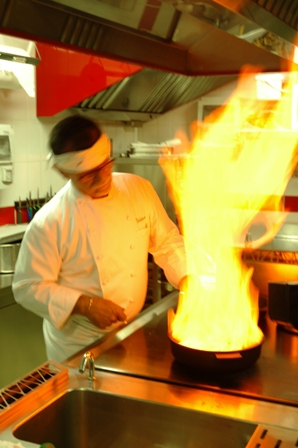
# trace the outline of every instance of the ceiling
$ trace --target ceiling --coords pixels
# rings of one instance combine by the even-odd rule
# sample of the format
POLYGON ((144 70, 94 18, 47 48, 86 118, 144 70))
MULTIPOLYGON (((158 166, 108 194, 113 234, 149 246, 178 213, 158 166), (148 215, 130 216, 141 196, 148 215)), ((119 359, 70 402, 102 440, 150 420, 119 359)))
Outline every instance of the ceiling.
POLYGON ((293 65, 298 23, 298 2, 294 0, 213 0, 192 1, 174 0, 40 0, 3 0, 0 6, 0 32, 57 45, 100 56, 135 63, 144 67, 143 71, 74 106, 79 109, 96 111, 100 113, 110 114, 111 119, 136 120, 146 120, 198 97, 236 78, 244 65, 251 64, 266 72, 289 71, 293 65), (133 93, 141 84, 143 93, 138 99, 133 93))

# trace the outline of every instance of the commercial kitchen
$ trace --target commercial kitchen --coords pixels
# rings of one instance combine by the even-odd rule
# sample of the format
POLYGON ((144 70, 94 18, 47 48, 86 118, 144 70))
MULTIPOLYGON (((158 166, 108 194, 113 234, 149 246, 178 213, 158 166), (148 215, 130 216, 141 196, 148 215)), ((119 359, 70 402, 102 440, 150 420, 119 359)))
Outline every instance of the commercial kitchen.
POLYGON ((88 1, 52 0, 5 0, 0 7, 0 316, 0 445, 5 448, 56 447, 230 447, 298 447, 298 321, 297 288, 298 194, 296 158, 298 120, 297 39, 298 6, 294 0, 205 0, 201 1, 117 0, 88 1), (148 256, 148 282, 145 306, 139 315, 61 363, 46 358, 42 332, 42 319, 15 303, 11 288, 15 264, 26 228, 40 208, 66 183, 46 166, 47 140, 51 127, 62 118, 73 114, 86 115, 99 122, 111 140, 115 171, 139 174, 152 183, 170 218, 189 236, 197 239, 204 250, 197 260, 199 284, 198 309, 168 282, 162 270, 148 256), (236 348, 225 349, 225 334, 214 337, 226 318, 226 330, 237 324, 236 348), (233 145, 237 170, 235 174, 226 160, 213 157, 233 145), (231 195, 218 190, 216 181, 231 178, 231 195), (232 274, 235 264, 247 277, 234 284, 232 274), (219 204, 227 204, 228 214, 213 216, 219 204), (207 329, 209 346, 202 348, 201 327, 207 329), (206 314, 204 303, 216 300, 211 316, 206 314), (188 312, 187 325, 179 325, 180 311, 188 312), (191 146, 191 158, 178 150, 191 146), (238 343, 243 332, 248 341, 241 348, 238 343), (216 250, 223 240, 220 256, 215 258, 216 250), (196 328, 197 339, 190 331, 192 323, 196 328), (182 332, 192 337, 184 343, 182 332), (241 161, 246 150, 250 157, 241 161), (2 61, 11 63, 5 69, 2 61))

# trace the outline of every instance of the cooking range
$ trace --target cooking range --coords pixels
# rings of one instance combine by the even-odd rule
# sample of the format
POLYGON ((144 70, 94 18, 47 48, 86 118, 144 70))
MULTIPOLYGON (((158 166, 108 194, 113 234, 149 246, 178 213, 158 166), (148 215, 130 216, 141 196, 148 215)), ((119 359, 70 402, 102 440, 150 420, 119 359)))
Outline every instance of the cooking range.
POLYGON ((297 386, 298 364, 298 335, 287 331, 273 322, 265 315, 260 316, 259 325, 264 334, 264 339, 259 358, 254 364, 243 370, 234 372, 205 372, 198 367, 194 368, 184 365, 173 356, 167 327, 167 310, 158 315, 153 315, 152 319, 143 326, 135 330, 127 337, 99 355, 95 361, 96 369, 131 376, 207 390, 257 399, 294 406, 298 406, 298 390, 297 386))

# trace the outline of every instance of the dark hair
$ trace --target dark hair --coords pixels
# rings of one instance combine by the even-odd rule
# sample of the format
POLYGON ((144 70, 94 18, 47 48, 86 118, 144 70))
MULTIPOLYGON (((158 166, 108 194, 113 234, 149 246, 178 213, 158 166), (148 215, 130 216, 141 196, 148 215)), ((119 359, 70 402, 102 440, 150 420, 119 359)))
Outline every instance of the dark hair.
POLYGON ((62 120, 54 126, 50 134, 49 141, 49 145, 54 153, 57 155, 69 152, 84 150, 92 146, 102 135, 102 131, 96 123, 88 118, 78 115, 70 116, 62 120))

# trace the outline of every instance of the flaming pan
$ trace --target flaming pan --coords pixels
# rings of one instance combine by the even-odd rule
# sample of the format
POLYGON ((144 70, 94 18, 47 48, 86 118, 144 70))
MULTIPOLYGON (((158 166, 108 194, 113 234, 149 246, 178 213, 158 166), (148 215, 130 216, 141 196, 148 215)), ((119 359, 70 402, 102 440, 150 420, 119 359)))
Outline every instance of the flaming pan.
POLYGON ((169 333, 168 335, 171 345, 171 351, 175 359, 180 363, 186 366, 205 372, 234 372, 246 369, 254 364, 258 359, 261 353, 262 341, 258 344, 239 351, 221 352, 206 351, 190 348, 182 345, 175 341, 169 333))

